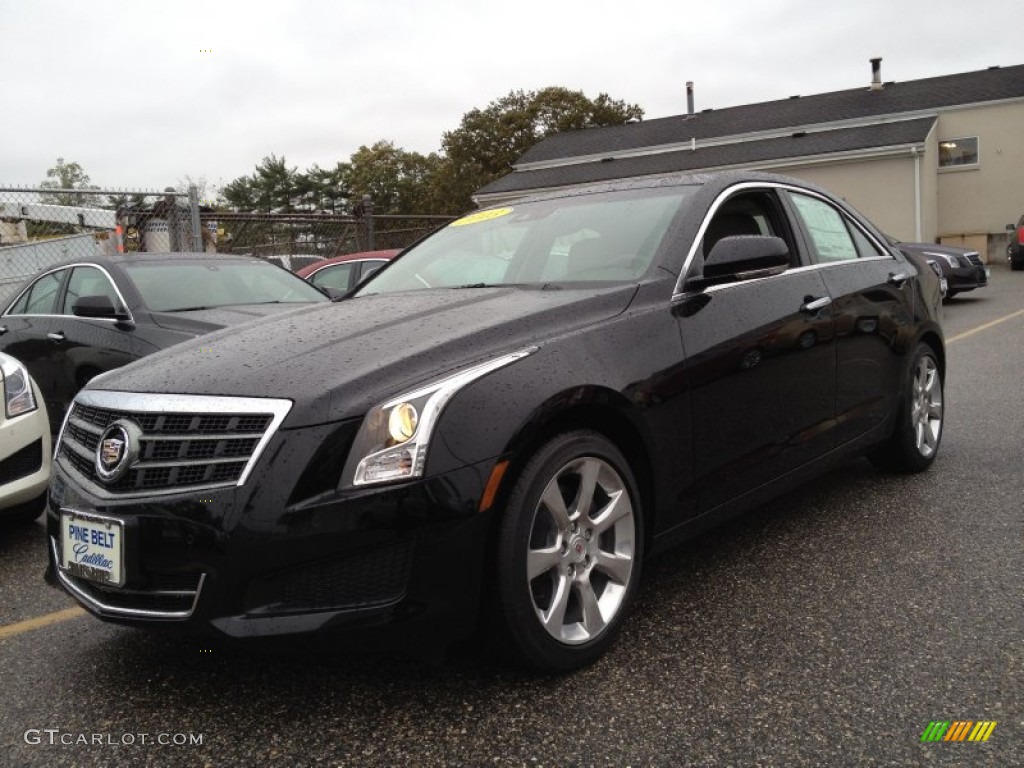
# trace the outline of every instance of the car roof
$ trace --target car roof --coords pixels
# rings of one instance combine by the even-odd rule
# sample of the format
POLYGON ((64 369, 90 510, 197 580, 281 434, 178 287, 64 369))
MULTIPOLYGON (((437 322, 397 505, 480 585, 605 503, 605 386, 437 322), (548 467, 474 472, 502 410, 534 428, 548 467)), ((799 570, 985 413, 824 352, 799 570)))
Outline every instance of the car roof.
POLYGON ((323 267, 333 264, 361 260, 389 260, 395 257, 401 251, 398 249, 366 251, 346 254, 321 260, 297 270, 296 274, 301 277, 306 277, 313 272, 317 271, 323 267))
POLYGON ((253 262, 266 262, 262 258, 220 253, 192 252, 128 252, 130 253, 103 255, 94 254, 72 259, 47 267, 45 271, 52 271, 66 266, 89 263, 104 267, 119 267, 134 263, 170 263, 194 261, 210 262, 215 261, 222 262, 229 261, 238 263, 253 262))

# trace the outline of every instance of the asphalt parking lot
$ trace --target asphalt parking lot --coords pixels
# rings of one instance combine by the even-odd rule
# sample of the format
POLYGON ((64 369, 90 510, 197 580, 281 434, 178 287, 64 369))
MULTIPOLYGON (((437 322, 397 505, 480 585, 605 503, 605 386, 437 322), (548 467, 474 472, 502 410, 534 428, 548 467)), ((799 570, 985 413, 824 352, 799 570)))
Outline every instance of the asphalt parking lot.
POLYGON ((1024 275, 997 264, 990 287, 952 299, 945 311, 948 363, 945 433, 939 458, 927 474, 909 477, 884 476, 860 459, 647 565, 638 604, 615 650, 591 669, 563 678, 533 679, 494 665, 480 649, 465 649, 438 666, 394 658, 352 657, 319 644, 237 647, 106 625, 74 609, 74 601, 42 583, 45 549, 43 523, 0 534, 0 766, 184 765, 465 766, 813 766, 1024 765, 1024 683, 1021 666, 1024 625, 1024 397, 1024 275), (920 742, 931 721, 996 721, 988 742, 920 742))

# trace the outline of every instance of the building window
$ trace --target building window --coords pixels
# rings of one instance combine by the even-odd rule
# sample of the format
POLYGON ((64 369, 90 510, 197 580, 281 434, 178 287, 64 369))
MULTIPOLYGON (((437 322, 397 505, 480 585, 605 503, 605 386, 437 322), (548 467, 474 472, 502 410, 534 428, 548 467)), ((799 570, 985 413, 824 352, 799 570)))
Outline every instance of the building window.
POLYGON ((939 168, 978 165, 979 159, 978 136, 939 140, 939 168))

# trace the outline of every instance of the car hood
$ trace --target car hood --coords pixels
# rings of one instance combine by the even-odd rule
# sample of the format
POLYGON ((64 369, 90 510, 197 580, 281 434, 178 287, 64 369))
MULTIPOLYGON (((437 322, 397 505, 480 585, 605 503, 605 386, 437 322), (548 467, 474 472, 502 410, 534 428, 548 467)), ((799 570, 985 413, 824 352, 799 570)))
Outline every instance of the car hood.
POLYGON ((331 304, 311 306, 189 340, 123 368, 90 384, 88 388, 119 391, 289 398, 295 403, 284 426, 301 426, 362 415, 371 405, 463 366, 573 332, 625 311, 637 287, 619 285, 598 289, 545 290, 510 287, 432 290, 362 297, 331 304))
POLYGON ((900 242, 898 247, 906 252, 907 250, 927 256, 929 254, 942 254, 956 256, 970 254, 972 253, 977 254, 977 250, 968 249, 956 246, 950 246, 937 244, 919 243, 910 243, 900 242))
POLYGON ((155 312, 150 314, 153 322, 163 328, 190 333, 200 334, 292 310, 304 305, 296 303, 267 303, 257 304, 236 305, 178 312, 155 312))

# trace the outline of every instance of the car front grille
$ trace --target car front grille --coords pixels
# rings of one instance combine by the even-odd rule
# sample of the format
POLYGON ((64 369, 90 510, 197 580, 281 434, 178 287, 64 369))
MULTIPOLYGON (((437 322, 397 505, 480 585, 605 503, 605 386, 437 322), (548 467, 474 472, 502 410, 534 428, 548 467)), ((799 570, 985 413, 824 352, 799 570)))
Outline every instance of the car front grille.
POLYGON ((968 252, 965 256, 972 266, 983 266, 983 263, 978 252, 968 252))
POLYGON ((62 431, 57 458, 84 478, 114 495, 143 495, 156 492, 169 493, 192 489, 241 484, 291 405, 288 401, 252 398, 147 395, 93 391, 82 391, 74 402, 62 431), (96 458, 105 430, 116 422, 135 426, 134 462, 116 479, 102 479, 96 467, 96 458))
POLYGON ((42 437, 31 443, 0 462, 0 486, 31 475, 40 470, 42 466, 42 437))

